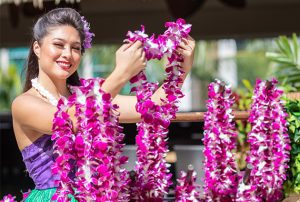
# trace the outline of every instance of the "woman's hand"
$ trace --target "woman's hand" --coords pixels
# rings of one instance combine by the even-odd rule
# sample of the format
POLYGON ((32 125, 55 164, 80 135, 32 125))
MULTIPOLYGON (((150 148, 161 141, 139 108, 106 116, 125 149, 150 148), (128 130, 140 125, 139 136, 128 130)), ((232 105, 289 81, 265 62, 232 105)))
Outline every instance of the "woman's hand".
POLYGON ((181 43, 179 45, 177 49, 177 52, 182 55, 182 56, 184 60, 181 65, 184 71, 187 73, 190 71, 193 65, 194 57, 195 45, 195 41, 189 34, 187 38, 183 38, 181 43))
POLYGON ((142 44, 139 40, 135 42, 131 42, 123 45, 117 50, 116 55, 116 66, 113 72, 107 77, 102 85, 102 90, 103 90, 108 93, 110 93, 112 98, 116 98, 115 97, 129 80, 134 76, 138 74, 140 71, 144 70, 146 66, 146 62, 145 53, 143 49, 142 44))
POLYGON ((143 49, 142 44, 140 41, 134 41, 136 42, 131 42, 124 44, 117 50, 116 55, 116 64, 115 71, 116 71, 122 75, 128 80, 130 79, 141 71, 145 69, 147 62, 145 57, 145 53, 143 49))

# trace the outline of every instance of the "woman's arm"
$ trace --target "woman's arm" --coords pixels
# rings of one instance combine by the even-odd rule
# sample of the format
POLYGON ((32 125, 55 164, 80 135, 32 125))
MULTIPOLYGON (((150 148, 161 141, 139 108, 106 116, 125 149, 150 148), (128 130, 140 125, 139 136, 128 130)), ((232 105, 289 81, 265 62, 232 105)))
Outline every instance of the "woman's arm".
MULTIPOLYGON (((120 116, 119 119, 121 123, 135 123, 141 120, 141 118, 140 113, 137 112, 135 107, 137 103, 137 99, 136 96, 120 95, 118 95, 114 98, 113 103, 118 105, 119 107, 118 111, 120 112, 120 116)), ((161 85, 155 92, 150 99, 154 102, 159 105, 163 104, 162 103, 160 99, 166 97, 166 95, 162 87, 161 85)), ((182 77, 184 80, 187 74, 186 72, 183 76, 182 74, 182 77)))
MULTIPOLYGON (((137 100, 136 96, 118 95, 114 98, 113 103, 118 105, 119 107, 118 111, 120 112, 120 116, 119 119, 121 123, 135 123, 141 120, 141 118, 140 113, 137 112, 135 108, 136 104, 137 104, 137 100)), ((163 86, 160 86, 151 97, 151 100, 155 102, 156 104, 161 105, 162 103, 160 99, 166 97, 166 95, 162 87, 163 86)), ((183 82, 186 77, 187 73, 184 73, 182 76, 183 82)), ((180 86, 182 85, 181 83, 180 86)))
MULTIPOLYGON (((13 118, 15 123, 25 130, 35 131, 42 134, 47 134, 51 135, 54 115, 57 110, 57 108, 53 106, 36 96, 27 93, 20 96, 15 99, 12 104, 12 112, 13 118)), ((118 94, 121 89, 129 79, 145 68, 146 63, 145 54, 142 48, 142 43, 138 41, 130 44, 125 44, 119 48, 116 54, 116 67, 114 71, 105 81, 102 86, 103 90, 111 94, 113 98, 118 94)), ((77 120, 75 116, 75 106, 68 108, 68 113, 72 122, 73 126, 73 131, 76 132, 77 130, 76 126, 77 120)))
MULTIPOLYGON (((120 122, 125 123, 132 123, 137 122, 141 119, 140 114, 136 111, 135 107, 137 102, 136 96, 131 96, 117 95, 113 101, 113 103, 117 104, 119 106, 120 118, 120 122)), ((177 50, 179 54, 181 54, 184 60, 184 61, 181 65, 185 73, 181 75, 182 81, 184 81, 191 69, 193 65, 194 55, 195 46, 195 42, 193 38, 189 36, 187 37, 189 38, 183 40, 177 50)), ((151 98, 151 100, 155 102, 156 104, 160 105, 162 104, 161 99, 162 98, 166 98, 166 95, 161 85, 154 93, 151 98)), ((180 86, 181 88, 183 83, 181 83, 180 86)))
POLYGON ((146 62, 145 53, 143 50, 141 41, 137 41, 133 43, 125 44, 120 47, 116 53, 116 66, 113 72, 107 77, 105 81, 102 85, 102 89, 106 92, 111 94, 112 98, 116 98, 115 97, 120 91, 123 87, 130 79, 141 71, 145 69, 146 65, 146 62))

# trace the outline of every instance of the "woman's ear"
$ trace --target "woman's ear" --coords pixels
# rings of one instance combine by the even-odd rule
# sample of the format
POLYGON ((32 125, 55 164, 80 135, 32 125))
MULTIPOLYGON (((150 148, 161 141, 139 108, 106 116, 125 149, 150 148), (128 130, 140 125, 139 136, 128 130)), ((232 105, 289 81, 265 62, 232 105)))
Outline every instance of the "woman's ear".
POLYGON ((38 59, 40 55, 40 46, 38 42, 36 40, 33 44, 33 50, 35 54, 37 57, 38 59))

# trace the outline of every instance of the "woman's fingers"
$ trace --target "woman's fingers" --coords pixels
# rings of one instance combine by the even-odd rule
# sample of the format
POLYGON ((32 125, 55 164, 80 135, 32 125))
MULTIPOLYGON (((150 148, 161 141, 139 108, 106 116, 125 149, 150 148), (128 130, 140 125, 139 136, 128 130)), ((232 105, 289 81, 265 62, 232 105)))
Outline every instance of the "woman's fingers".
POLYGON ((185 52, 186 50, 182 48, 178 47, 176 50, 177 54, 180 56, 187 54, 185 52))
POLYGON ((177 49, 180 49, 188 51, 192 51, 193 50, 191 46, 187 45, 181 43, 181 45, 180 43, 177 49))
POLYGON ((187 51, 193 51, 193 50, 195 46, 195 42, 193 38, 188 35, 187 38, 182 38, 182 40, 178 46, 178 48, 180 48, 187 51))
POLYGON ((195 48, 196 43, 194 39, 189 35, 188 34, 188 38, 187 38, 189 46, 193 49, 195 48))
POLYGON ((190 44, 191 45, 195 44, 195 40, 189 35, 188 34, 187 38, 183 38, 183 40, 186 44, 190 44))
POLYGON ((177 50, 180 49, 186 49, 186 46, 182 43, 180 43, 177 48, 177 50))
POLYGON ((119 48, 120 49, 118 50, 125 51, 130 48, 134 49, 138 49, 142 47, 142 42, 138 41, 131 41, 127 39, 126 39, 122 41, 126 44, 124 44, 119 48))
POLYGON ((184 38, 182 38, 182 41, 180 42, 182 42, 186 45, 188 45, 189 42, 188 39, 184 38))
POLYGON ((145 55, 145 51, 142 51, 142 56, 141 57, 143 62, 147 62, 146 59, 145 55))
POLYGON ((132 46, 132 43, 128 43, 124 44, 118 49, 123 52, 124 51, 125 51, 130 47, 132 46))
POLYGON ((190 41, 195 42, 195 40, 189 35, 188 34, 187 39, 190 41))
POLYGON ((142 60, 142 64, 143 68, 141 69, 145 70, 147 64, 147 60, 145 56, 145 51, 143 51, 142 54, 141 58, 142 60))
POLYGON ((144 50, 143 47, 139 47, 137 50, 139 58, 140 57, 144 56, 143 55, 144 50))
POLYGON ((130 39, 126 39, 122 41, 124 42, 122 43, 133 43, 133 41, 128 40, 130 39))
POLYGON ((131 49, 138 49, 142 47, 142 42, 137 40, 137 41, 134 42, 130 48, 131 49))

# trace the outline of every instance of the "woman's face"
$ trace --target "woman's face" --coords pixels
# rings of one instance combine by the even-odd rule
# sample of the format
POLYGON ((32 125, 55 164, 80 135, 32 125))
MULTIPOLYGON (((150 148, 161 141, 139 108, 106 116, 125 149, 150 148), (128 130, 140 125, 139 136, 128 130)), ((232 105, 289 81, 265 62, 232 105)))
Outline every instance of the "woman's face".
POLYGON ((80 63, 81 55, 81 42, 79 32, 72 26, 65 25, 63 26, 58 26, 49 28, 48 33, 41 41, 40 43, 34 42, 33 49, 38 58, 40 71, 45 72, 50 78, 59 79, 66 79, 74 73, 77 69, 80 63))

